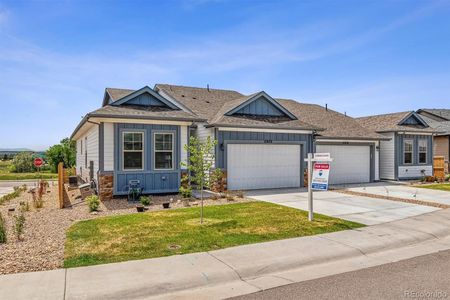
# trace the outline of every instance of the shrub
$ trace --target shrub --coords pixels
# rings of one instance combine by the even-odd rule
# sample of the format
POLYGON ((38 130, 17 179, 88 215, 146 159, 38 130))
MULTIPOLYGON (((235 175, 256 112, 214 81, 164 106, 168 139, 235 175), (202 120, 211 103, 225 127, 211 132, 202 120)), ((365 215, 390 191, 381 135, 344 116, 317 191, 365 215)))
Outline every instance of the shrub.
POLYGON ((86 199, 89 209, 90 212, 98 211, 100 204, 100 202, 98 196, 94 195, 90 195, 92 196, 88 196, 86 199))
POLYGON ((21 240, 24 229, 25 223, 25 216, 23 212, 20 212, 18 215, 14 216, 15 220, 15 225, 14 227, 16 236, 18 240, 21 240))
POLYGON ((27 187, 28 186, 24 185, 20 187, 14 187, 14 191, 1 197, 0 198, 0 204, 2 204, 6 202, 11 200, 20 196, 22 192, 26 191, 27 187))
POLYGON ((448 175, 445 177, 445 181, 448 182, 450 181, 450 175, 448 175))
POLYGON ((183 175, 183 177, 181 179, 181 183, 179 191, 182 197, 185 198, 191 198, 192 196, 192 188, 189 182, 189 178, 188 175, 183 175))
POLYGON ((7 233, 6 222, 1 213, 0 214, 0 244, 2 243, 6 243, 7 241, 7 233))
POLYGON ((213 170, 210 176, 210 188, 212 191, 219 192, 224 192, 225 190, 225 179, 224 172, 219 168, 217 168, 213 170))
POLYGON ((150 197, 148 196, 141 196, 140 199, 140 203, 145 206, 149 206, 152 202, 150 197))
POLYGON ((28 201, 22 201, 18 204, 20 204, 20 209, 22 212, 26 212, 30 210, 29 203, 28 201))
POLYGON ((14 170, 14 172, 20 173, 31 172, 35 171, 35 168, 33 163, 34 161, 33 153, 29 152, 22 152, 17 154, 14 158, 12 162, 12 167, 11 171, 14 170))
POLYGON ((234 201, 235 200, 233 195, 229 193, 225 195, 227 196, 226 197, 227 201, 234 201))
POLYGON ((244 198, 244 194, 243 191, 237 191, 236 194, 237 197, 240 198, 244 198))

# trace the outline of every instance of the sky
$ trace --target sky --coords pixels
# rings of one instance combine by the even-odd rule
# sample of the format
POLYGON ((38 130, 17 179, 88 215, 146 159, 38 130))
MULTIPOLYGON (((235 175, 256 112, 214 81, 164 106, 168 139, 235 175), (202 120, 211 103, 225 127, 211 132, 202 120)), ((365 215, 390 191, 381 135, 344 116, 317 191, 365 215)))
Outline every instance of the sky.
POLYGON ((165 83, 236 90, 248 94, 263 90, 272 96, 328 106, 337 111, 357 116, 430 108, 450 108, 450 1, 370 1, 315 1, 311 0, 283 1, 184 0, 148 1, 127 0, 121 1, 74 1, 70 0, 48 1, 0 1, 0 148, 29 148, 41 151, 71 134, 83 115, 100 107, 105 87, 138 89, 146 85, 152 87, 157 83, 165 83))

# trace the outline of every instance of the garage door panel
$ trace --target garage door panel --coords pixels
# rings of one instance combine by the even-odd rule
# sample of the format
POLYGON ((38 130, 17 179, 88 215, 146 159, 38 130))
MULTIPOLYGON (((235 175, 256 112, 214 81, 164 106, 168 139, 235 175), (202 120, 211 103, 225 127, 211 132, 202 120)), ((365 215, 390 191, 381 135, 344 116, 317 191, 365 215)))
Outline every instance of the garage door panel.
POLYGON ((364 145, 365 146, 353 145, 317 145, 316 152, 323 153, 330 153, 333 160, 331 163, 330 178, 330 184, 340 184, 361 183, 370 182, 370 146, 364 145))
POLYGON ((246 144, 229 144, 227 147, 227 168, 228 180, 227 185, 230 190, 249 189, 275 188, 286 187, 296 187, 300 186, 300 165, 301 157, 300 145, 246 144))

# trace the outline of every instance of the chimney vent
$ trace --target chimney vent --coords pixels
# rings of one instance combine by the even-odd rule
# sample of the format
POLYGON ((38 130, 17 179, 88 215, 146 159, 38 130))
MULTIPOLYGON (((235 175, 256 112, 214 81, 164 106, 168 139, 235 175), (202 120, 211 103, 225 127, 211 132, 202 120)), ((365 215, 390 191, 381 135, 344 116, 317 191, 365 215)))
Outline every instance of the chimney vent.
POLYGON ((328 111, 328 104, 325 104, 326 111, 328 111))
POLYGON ((207 84, 207 88, 208 92, 210 91, 209 84, 207 84))

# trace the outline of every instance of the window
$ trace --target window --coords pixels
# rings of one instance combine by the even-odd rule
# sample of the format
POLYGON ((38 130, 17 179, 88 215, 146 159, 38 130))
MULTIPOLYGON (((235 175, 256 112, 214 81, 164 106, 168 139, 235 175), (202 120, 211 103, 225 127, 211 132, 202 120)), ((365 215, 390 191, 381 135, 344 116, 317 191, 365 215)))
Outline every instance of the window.
POLYGON ((174 166, 173 159, 174 158, 173 151, 173 133, 154 133, 154 170, 168 170, 173 169, 173 164, 174 166))
POLYGON ((123 164, 123 170, 143 170, 143 163, 144 159, 143 158, 144 154, 143 147, 143 140, 144 140, 142 132, 123 132, 122 140, 123 164))
POLYGON ((426 139, 419 139, 418 145, 419 147, 419 164, 426 164, 427 162, 427 156, 428 140, 426 139))
POLYGON ((403 142, 404 160, 404 164, 412 164, 413 162, 413 140, 405 139, 403 142))

